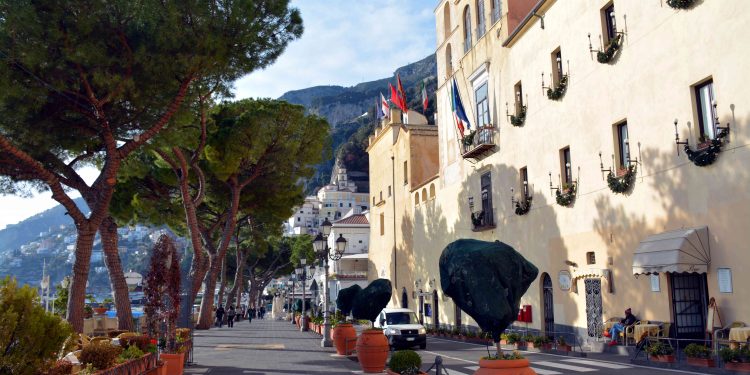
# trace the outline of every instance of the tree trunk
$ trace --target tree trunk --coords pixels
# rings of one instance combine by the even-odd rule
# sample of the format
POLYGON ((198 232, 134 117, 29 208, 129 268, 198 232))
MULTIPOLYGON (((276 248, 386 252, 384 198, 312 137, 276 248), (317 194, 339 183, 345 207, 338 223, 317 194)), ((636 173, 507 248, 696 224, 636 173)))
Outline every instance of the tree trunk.
POLYGON ((133 331, 133 321, 130 301, 128 287, 124 276, 118 251, 118 240, 117 225, 111 216, 105 219, 99 229, 101 237, 106 266, 108 268, 111 286, 114 296, 114 300, 117 312, 119 330, 133 331))
POLYGON ((216 282, 219 272, 218 255, 210 254, 209 259, 210 262, 209 269, 204 278, 205 282, 205 288, 202 300, 201 301, 201 305, 198 323, 196 327, 198 329, 208 329, 212 326, 213 312, 213 301, 215 296, 216 282))
MULTIPOLYGON (((224 300, 224 296, 227 282, 226 277, 226 259, 222 259, 221 272, 221 278, 219 284, 219 289, 217 301, 221 304, 222 304, 224 300)), ((225 309, 228 308, 228 305, 225 305, 225 309)))
POLYGON ((236 253, 237 253, 237 265, 234 280, 234 284, 231 290, 227 294, 227 305, 233 305, 236 296, 239 305, 240 301, 240 297, 237 297, 238 290, 241 291, 242 275, 244 271, 244 258, 242 254, 242 251, 238 249, 236 253))
POLYGON ((77 229, 77 234, 75 256, 75 261, 73 266, 72 279, 69 291, 69 295, 67 309, 67 320, 71 325, 74 331, 79 333, 83 332, 84 309, 86 293, 86 287, 90 266, 91 256, 96 230, 88 228, 88 225, 85 224, 77 229))

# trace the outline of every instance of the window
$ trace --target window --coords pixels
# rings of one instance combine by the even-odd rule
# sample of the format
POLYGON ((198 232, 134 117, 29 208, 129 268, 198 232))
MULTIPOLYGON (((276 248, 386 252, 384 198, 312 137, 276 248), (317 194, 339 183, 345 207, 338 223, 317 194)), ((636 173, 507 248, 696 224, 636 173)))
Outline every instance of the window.
POLYGON ((524 196, 524 198, 529 196, 528 176, 527 167, 524 167, 520 169, 520 176, 521 190, 524 196))
POLYGON ((419 192, 416 192, 415 195, 415 201, 414 203, 416 207, 418 205, 420 201, 419 196, 419 192))
POLYGON ((380 235, 383 236, 385 232, 384 229, 385 224, 384 217, 384 213, 382 213, 379 215, 380 229, 380 235))
POLYGON ((709 80, 701 84, 695 86, 695 92, 699 131, 701 142, 702 142, 715 138, 715 126, 714 119, 716 118, 714 104, 715 99, 712 80, 709 80))
POLYGON ((521 112, 524 104, 523 103, 523 97, 522 84, 520 80, 514 87, 515 99, 515 110, 516 116, 520 115, 521 112))
POLYGON ((352 207, 352 203, 348 203, 348 207, 352 207))
POLYGON ((587 252, 586 254, 587 264, 590 265, 596 264, 595 252, 587 252))
POLYGON ((494 226, 493 215, 492 201, 491 180, 491 174, 488 172, 481 176, 480 180, 481 192, 481 202, 483 214, 483 222, 484 226, 494 226))
POLYGON ((560 151, 561 166, 563 182, 564 186, 572 185, 573 180, 572 175, 572 166, 571 161, 570 148, 566 147, 560 151))
POLYGON ((375 205, 376 203, 376 198, 374 195, 372 198, 372 204, 375 205))
POLYGON ((388 186, 388 197, 391 197, 392 193, 391 186, 388 186))
POLYGON ((446 56, 445 54, 446 62, 445 60, 446 68, 446 79, 450 77, 453 73, 452 58, 451 46, 449 43, 446 47, 446 56))
POLYGON ((475 94, 477 113, 477 128, 480 129, 485 125, 489 124, 489 112, 488 89, 488 83, 486 82, 480 86, 476 89, 475 94))
POLYGON ((450 36, 451 32, 450 11, 449 5, 447 2, 444 7, 443 13, 444 21, 444 36, 446 39, 450 36))
POLYGON ((464 53, 468 52, 472 46, 471 23, 471 18, 469 6, 467 5, 464 10, 463 16, 464 26, 464 53))
POLYGON ((343 202, 340 202, 339 205, 339 207, 343 207, 343 202))
POLYGON ((608 42, 615 38, 617 30, 616 27, 616 22, 614 4, 612 3, 602 9, 603 24, 605 29, 605 43, 610 43, 608 42))
POLYGON ((484 6, 485 0, 476 0, 477 20, 477 39, 481 38, 485 33, 485 10, 484 6))
POLYGON ((502 6, 501 5, 501 0, 491 0, 491 19, 493 24, 498 21, 501 17, 502 6))
POLYGON ((299 217, 297 217, 297 222, 301 222, 301 218, 299 217))
POLYGON ((556 87, 558 86, 560 81, 563 76, 563 67, 562 62, 561 51, 558 47, 551 55, 553 71, 553 76, 552 78, 553 86, 556 87))
POLYGON ((435 196, 435 186, 436 185, 432 184, 430 186, 430 198, 434 198, 435 196))
POLYGON ((425 202, 427 199, 427 192, 426 188, 423 188, 421 192, 422 196, 422 202, 425 202))
POLYGON ((408 166, 407 161, 404 161, 403 164, 403 178, 404 184, 405 186, 408 182, 408 166))
POLYGON ((619 169, 624 169, 628 167, 630 161, 628 133, 627 122, 623 122, 615 126, 617 138, 618 145, 617 150, 617 161, 619 169))
POLYGON ((379 193, 380 196, 380 200, 382 203, 383 199, 383 194, 381 190, 379 193))

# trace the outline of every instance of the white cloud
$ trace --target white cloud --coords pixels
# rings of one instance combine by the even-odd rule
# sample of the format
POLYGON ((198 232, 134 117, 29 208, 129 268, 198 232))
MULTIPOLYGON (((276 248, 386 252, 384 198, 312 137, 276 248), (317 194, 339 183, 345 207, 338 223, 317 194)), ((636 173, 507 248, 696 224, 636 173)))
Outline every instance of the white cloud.
POLYGON ((244 77, 237 82, 235 93, 237 98, 256 97, 277 97, 288 91, 319 85, 334 85, 351 86, 361 82, 383 78, 391 75, 396 68, 420 60, 435 50, 435 24, 433 12, 435 0, 367 1, 335 0, 298 0, 291 3, 301 11, 305 29, 303 36, 289 45, 286 50, 272 66, 244 77))

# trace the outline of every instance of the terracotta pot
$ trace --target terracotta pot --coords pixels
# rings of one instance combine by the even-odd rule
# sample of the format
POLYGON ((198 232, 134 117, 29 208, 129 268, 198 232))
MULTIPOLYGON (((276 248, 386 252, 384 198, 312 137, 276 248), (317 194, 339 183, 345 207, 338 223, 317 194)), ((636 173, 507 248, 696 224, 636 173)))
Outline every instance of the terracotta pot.
POLYGON ((93 308, 94 313, 98 315, 104 315, 108 310, 108 308, 106 307, 95 307, 97 308, 93 308))
MULTIPOLYGON (((394 372, 389 368, 386 371, 387 374, 390 375, 400 375, 400 373, 394 372)), ((422 374, 427 375, 427 373, 420 371, 419 374, 422 375, 422 374)))
POLYGON ((516 350, 527 350, 528 346, 528 343, 524 342, 519 342, 515 343, 516 350))
POLYGON ((501 345, 506 345, 508 344, 506 339, 501 339, 500 342, 501 345))
POLYGON ((357 357, 364 373, 380 373, 385 369, 390 347, 387 339, 381 330, 365 330, 359 336, 356 343, 357 357))
POLYGON ((165 362, 166 375, 182 375, 184 367, 184 353, 170 354, 172 353, 160 353, 160 359, 165 362))
POLYGON ((347 349, 347 340, 353 339, 357 337, 356 332, 352 324, 338 324, 332 331, 332 337, 334 345, 336 349, 337 354, 342 355, 350 355, 354 350, 354 346, 350 341, 347 349))
POLYGON ((529 366, 529 359, 507 360, 487 360, 483 359, 479 361, 480 368, 473 375, 537 375, 529 366))
POLYGON ((695 358, 687 357, 687 363, 690 365, 701 367, 716 367, 714 358, 695 358))
POLYGON ((725 369, 734 371, 743 372, 750 372, 750 363, 744 362, 726 362, 724 366, 725 369))
POLYGON ((652 356, 654 355, 649 355, 650 360, 657 362, 670 363, 674 363, 676 360, 674 355, 660 355, 652 356))
POLYGON ((567 352, 572 351, 572 347, 571 345, 563 344, 558 344, 557 347, 557 349, 561 351, 565 351, 567 352))
POLYGON ((157 365, 157 366, 153 368, 146 371, 145 374, 148 375, 166 375, 166 366, 164 365, 157 365))

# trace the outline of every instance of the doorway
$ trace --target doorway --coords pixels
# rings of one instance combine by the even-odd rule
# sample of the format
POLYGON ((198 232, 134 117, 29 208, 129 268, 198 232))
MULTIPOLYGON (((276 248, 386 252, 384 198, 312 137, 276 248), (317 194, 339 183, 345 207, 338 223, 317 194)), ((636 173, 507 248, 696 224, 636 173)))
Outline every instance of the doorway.
POLYGON ((455 327, 460 329, 462 325, 461 309, 458 306, 454 300, 454 313, 455 327))
POLYGON ((544 324, 544 331, 547 336, 550 337, 554 336, 554 316, 553 293, 553 287, 551 279, 548 273, 544 273, 542 276, 543 300, 544 324))
POLYGON ((437 290, 433 290, 433 311, 432 320, 436 328, 440 326, 439 317, 439 309, 438 298, 438 294, 437 290))
POLYGON ((424 325, 424 297, 423 292, 420 288, 419 292, 418 308, 419 318, 420 324, 424 325))
POLYGON ((706 274, 684 273, 671 273, 670 277, 674 330, 676 338, 681 339, 704 339, 706 324, 706 315, 708 296, 706 274))
POLYGON ((601 280, 599 279, 589 278, 591 279, 584 279, 585 290, 586 294, 586 306, 587 326, 588 336, 591 337, 600 338, 602 334, 602 307, 601 284, 601 280))
POLYGON ((401 306, 403 308, 408 308, 408 296, 407 291, 405 287, 402 287, 401 306))

